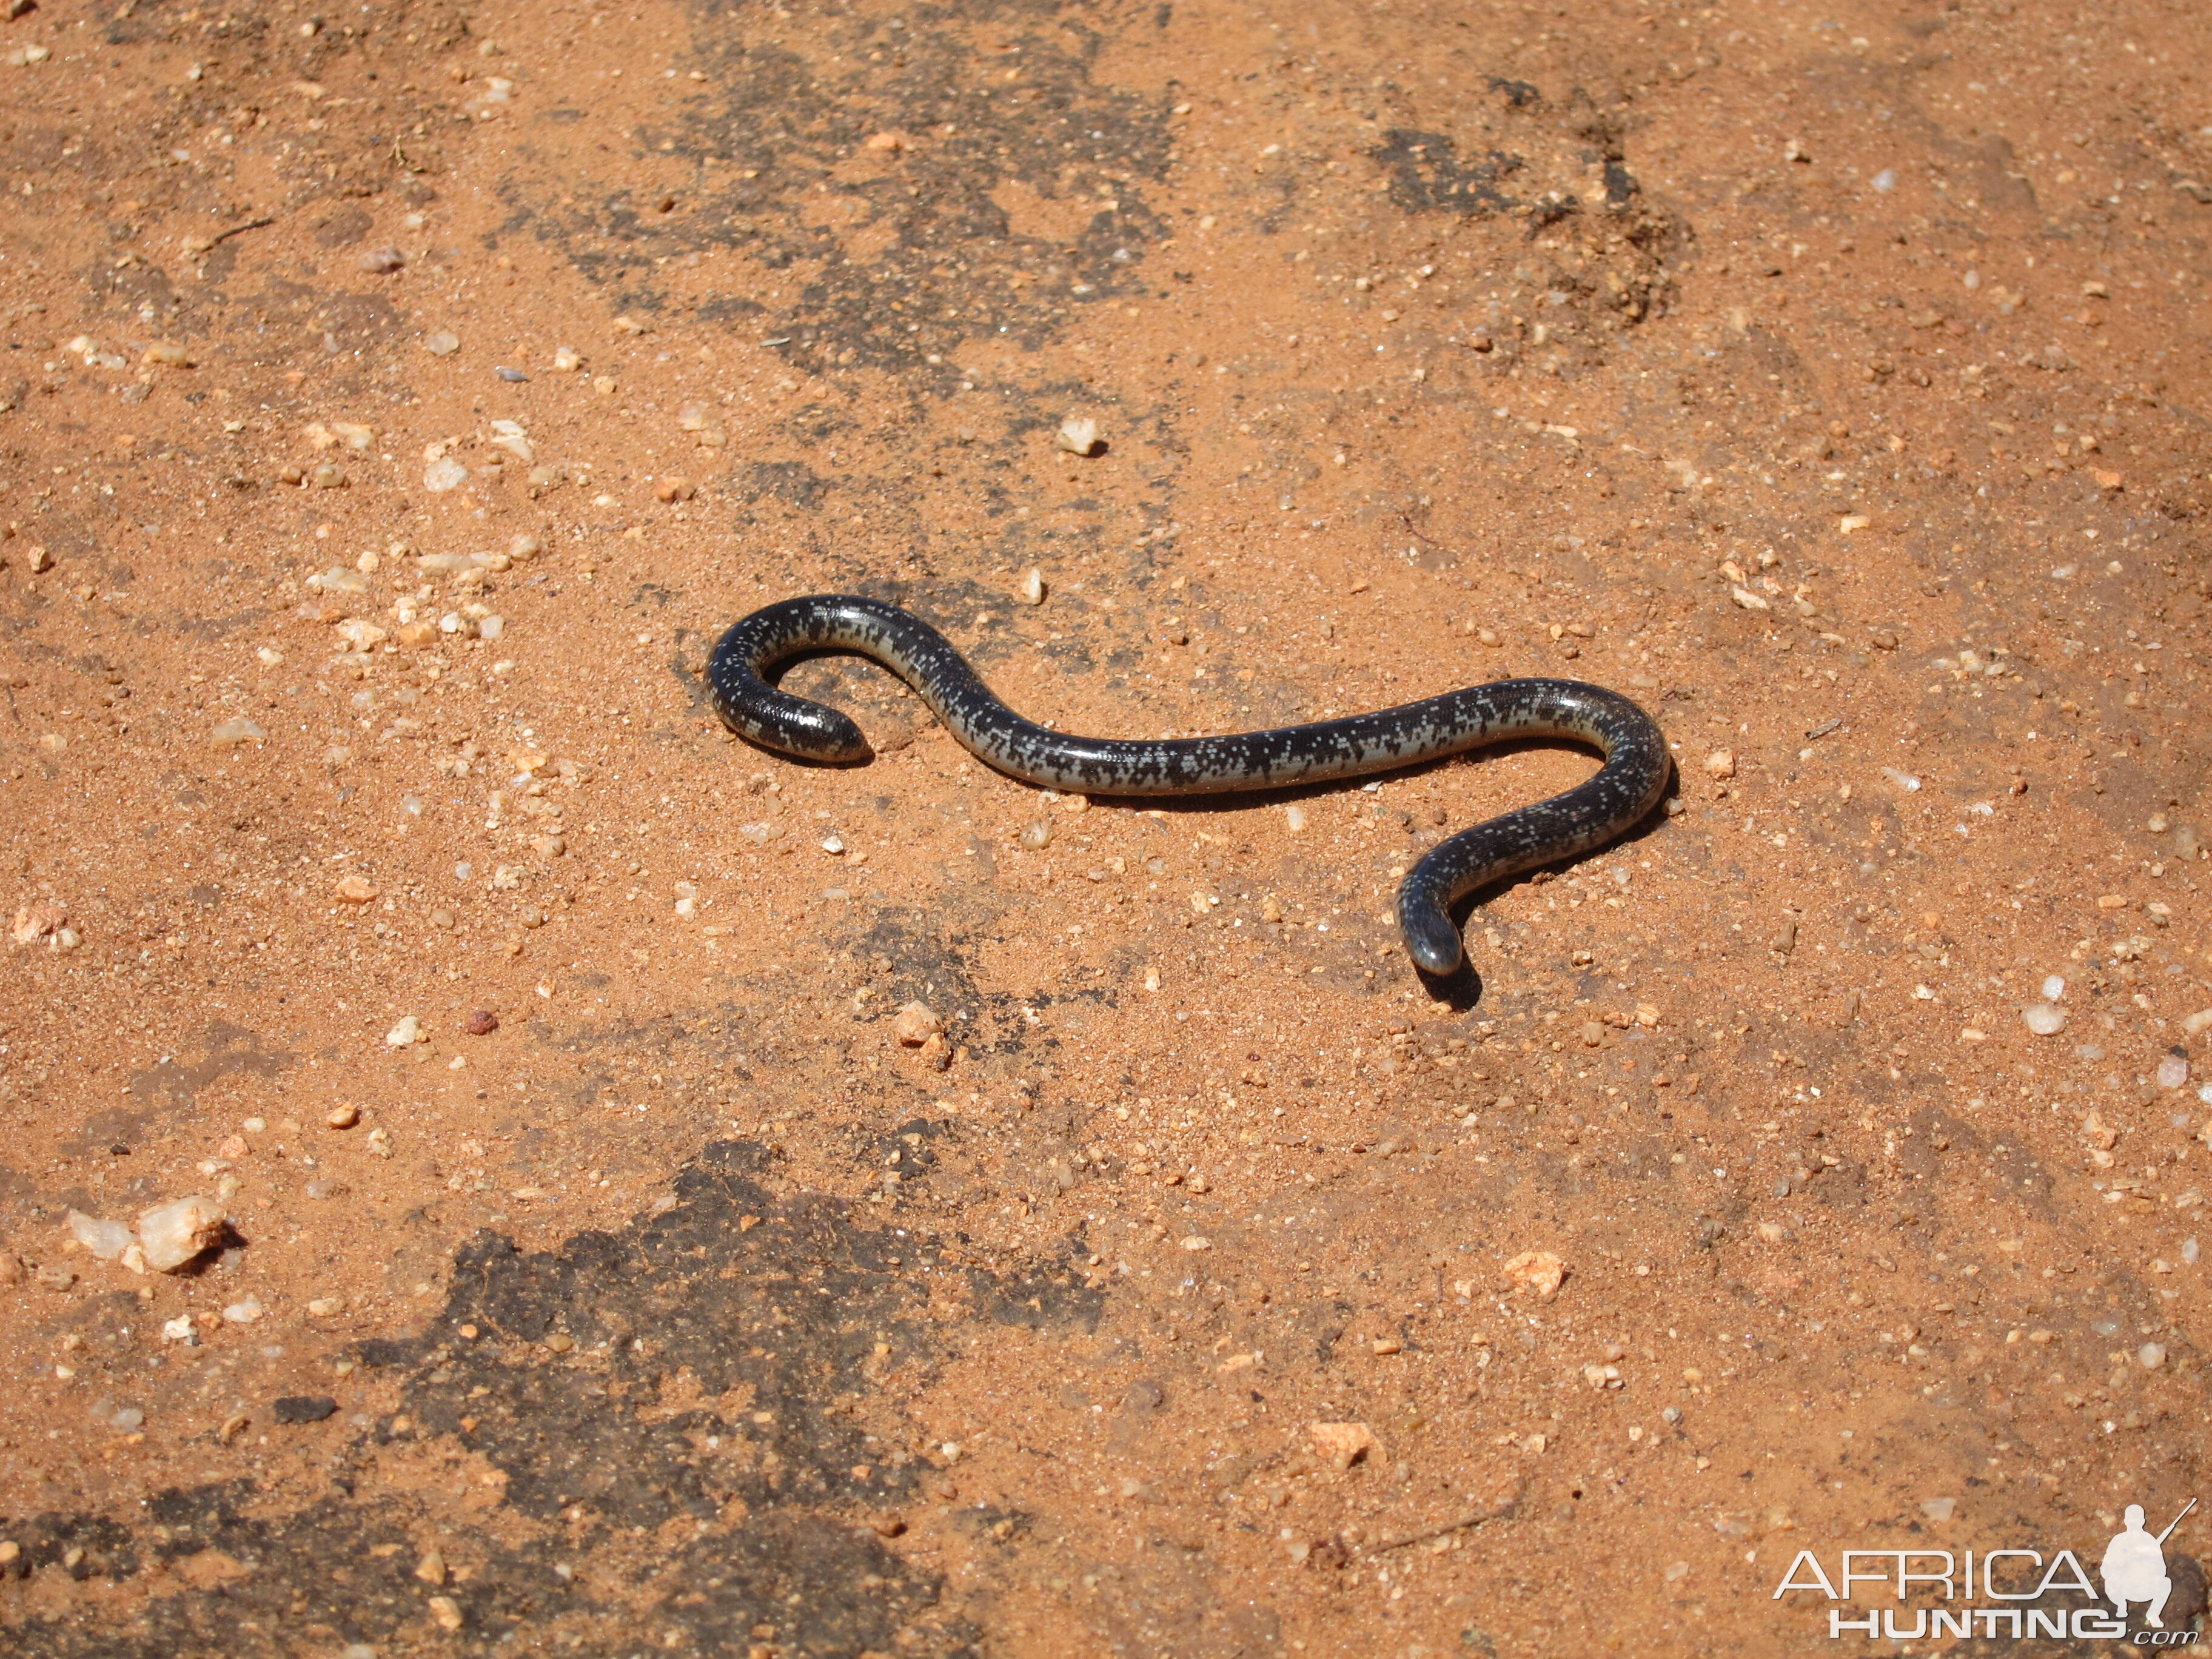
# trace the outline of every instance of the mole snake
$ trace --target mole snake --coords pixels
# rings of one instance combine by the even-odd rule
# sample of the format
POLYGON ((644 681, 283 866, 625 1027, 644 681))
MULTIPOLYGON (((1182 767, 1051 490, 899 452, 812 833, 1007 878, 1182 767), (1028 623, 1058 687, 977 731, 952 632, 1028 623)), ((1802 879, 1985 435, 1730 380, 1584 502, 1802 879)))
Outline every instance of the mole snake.
POLYGON ((994 769, 1034 785, 1107 796, 1184 796, 1272 788, 1397 769, 1489 744, 1525 738, 1564 738, 1594 744, 1606 757, 1595 776, 1559 795, 1511 811, 1443 840, 1413 866, 1397 894, 1397 919, 1410 958, 1430 975, 1449 975, 1462 963, 1462 940, 1448 909, 1461 896, 1489 883, 1607 845, 1641 821, 1663 793, 1671 769, 1662 732, 1638 705, 1614 691, 1582 682, 1537 678, 1495 681, 1370 714, 1243 734, 1154 741, 1071 736, 1022 718, 994 695, 961 653, 936 629, 896 606, 862 597, 818 594, 773 603, 731 626, 714 647, 706 672, 718 714, 736 733, 764 748, 825 763, 864 761, 872 752, 855 723, 840 710, 778 690, 767 677, 799 656, 848 653, 874 660, 907 683, 963 745, 994 769))

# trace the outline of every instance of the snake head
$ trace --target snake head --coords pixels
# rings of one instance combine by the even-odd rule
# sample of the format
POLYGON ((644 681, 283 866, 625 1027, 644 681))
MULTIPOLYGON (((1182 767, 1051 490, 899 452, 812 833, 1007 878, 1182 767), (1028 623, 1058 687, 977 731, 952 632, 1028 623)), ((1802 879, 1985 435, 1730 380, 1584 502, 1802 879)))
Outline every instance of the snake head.
POLYGON ((1411 884, 1401 894, 1398 921, 1409 957, 1422 972, 1434 977, 1444 977, 1457 970, 1463 958, 1462 939, 1447 910, 1433 894, 1414 889, 1411 884))
POLYGON ((854 720, 836 708, 791 695, 756 680, 736 706, 723 705, 724 719, 741 735, 763 746, 808 760, 833 764, 854 764, 872 758, 873 750, 854 720))

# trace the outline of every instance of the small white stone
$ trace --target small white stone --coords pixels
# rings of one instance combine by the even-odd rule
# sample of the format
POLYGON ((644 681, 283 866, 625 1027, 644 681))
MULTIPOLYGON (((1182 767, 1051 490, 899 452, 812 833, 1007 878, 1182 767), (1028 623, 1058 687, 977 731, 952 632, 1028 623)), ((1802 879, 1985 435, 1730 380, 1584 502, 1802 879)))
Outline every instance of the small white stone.
POLYGON ((2163 1345, 2154 1342, 2146 1342, 2140 1346, 2136 1356, 2138 1364, 2145 1370, 2156 1370, 2165 1363, 2167 1351, 2163 1345))
POLYGON ((919 1047, 943 1030, 942 1021, 930 1008, 918 1001, 910 1001, 897 1011, 893 1022, 893 1036, 902 1045, 919 1047))
POLYGON ((1957 1501, 1954 1498, 1944 1497, 1923 1500, 1920 1506, 1924 1517, 1932 1522, 1949 1522, 1954 1516, 1957 1501))
POLYGON ((138 1235, 147 1266, 159 1272, 173 1272, 204 1253, 220 1240, 227 1217, 222 1206, 207 1198, 194 1194, 145 1210, 138 1218, 138 1235))
POLYGON ((1726 750, 1716 750, 1709 753, 1703 765, 1708 775, 1717 779, 1727 779, 1735 777, 1737 770, 1736 759, 1733 751, 1726 750))
POLYGON ((2065 992, 2066 983, 2063 978, 2056 974, 2045 977, 2040 988, 2043 997, 2046 1001, 2056 1002, 2062 999, 2065 992))
POLYGON ((1050 843, 1053 833, 1052 827, 1048 820, 1039 819, 1024 825, 1019 832, 1018 838, 1018 843, 1023 848, 1033 851, 1043 849, 1050 843))
POLYGON ((2179 1054, 2168 1054, 2161 1057, 2156 1068, 2155 1079, 2159 1087, 2168 1090, 2180 1089, 2187 1082, 2189 1073, 2188 1060, 2179 1054))
POLYGON ((212 728, 210 736, 210 744, 217 747, 228 747, 247 743, 258 743, 266 740, 268 733, 252 720, 242 715, 219 723, 212 728))
POLYGON ((432 355, 442 357, 452 354, 459 349, 460 343, 459 337, 449 331, 439 330, 424 337, 423 345, 432 355))
POLYGON ((179 1316, 161 1324, 161 1334, 165 1341, 183 1343, 188 1346, 196 1346, 198 1341, 197 1329, 191 1315, 179 1316))
POLYGON ((449 457, 441 456, 429 464, 425 469, 422 478, 424 489, 434 493, 445 493, 458 488, 467 481, 468 472, 465 466, 449 457))
POLYGON ((1039 568, 1032 567, 1023 576, 1018 596, 1023 603, 1034 606, 1042 604, 1048 590, 1039 568))
POLYGON ((386 629, 364 619, 345 619, 333 630, 352 650, 358 651, 368 649, 383 641, 387 636, 386 629))
POLYGON ((556 349, 552 360, 552 368, 558 372, 574 372, 580 368, 582 360, 580 354, 574 347, 562 346, 556 349))
POLYGON ((426 1040, 419 1017, 411 1014, 403 1018, 391 1029, 385 1040, 387 1047, 394 1048, 403 1048, 426 1040))
POLYGON ((98 1219, 72 1209, 67 1212, 66 1222, 76 1241, 98 1258, 111 1261, 118 1258, 132 1242, 131 1231, 120 1222, 98 1219))
POLYGON ((2039 1002, 2026 1006, 2021 1011, 2024 1022, 2032 1033, 2039 1036, 2051 1036, 2063 1030, 2067 1022, 2066 1012, 2048 1002, 2039 1002))
POLYGON ((1086 457, 1097 453, 1100 447, 1101 438, 1098 423, 1094 418, 1070 416, 1063 420, 1056 432, 1054 441, 1057 447, 1069 453, 1086 457))
POLYGON ((240 1324, 249 1324, 261 1319, 264 1310, 256 1296, 249 1295, 238 1302, 225 1306, 221 1312, 225 1322, 240 1324))
POLYGON ((1297 805, 1290 805, 1285 808, 1286 827, 1293 834, 1302 831, 1307 825, 1307 815, 1304 808, 1297 805))

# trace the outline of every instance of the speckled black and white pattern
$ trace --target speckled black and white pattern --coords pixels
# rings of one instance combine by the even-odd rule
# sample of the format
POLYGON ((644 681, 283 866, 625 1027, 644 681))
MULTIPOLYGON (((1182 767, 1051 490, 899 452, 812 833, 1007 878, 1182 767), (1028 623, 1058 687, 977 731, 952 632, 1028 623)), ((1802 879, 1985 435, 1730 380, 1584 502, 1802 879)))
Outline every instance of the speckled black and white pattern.
POLYGON ((718 712, 730 727, 757 745, 829 763, 865 760, 872 751, 856 725, 841 711, 779 691, 764 678, 800 655, 844 652, 872 659, 906 681, 964 746, 996 769, 1031 784, 1106 796, 1194 795, 1269 788, 1391 770, 1502 741, 1559 737, 1595 744, 1607 757, 1596 776, 1557 797, 1504 814, 1440 842, 1410 872, 1398 894, 1398 919, 1411 959, 1432 975, 1451 973, 1462 961, 1461 939, 1448 909, 1460 896, 1486 884, 1605 845, 1641 821, 1663 793, 1670 768, 1663 735, 1650 717, 1626 696, 1586 683, 1537 678, 1497 682, 1367 714, 1235 736, 1153 741, 1097 738, 1064 734, 1018 716, 990 691, 957 649, 933 628, 896 607, 863 597, 798 597, 763 608, 732 626, 716 645, 707 672, 718 712))

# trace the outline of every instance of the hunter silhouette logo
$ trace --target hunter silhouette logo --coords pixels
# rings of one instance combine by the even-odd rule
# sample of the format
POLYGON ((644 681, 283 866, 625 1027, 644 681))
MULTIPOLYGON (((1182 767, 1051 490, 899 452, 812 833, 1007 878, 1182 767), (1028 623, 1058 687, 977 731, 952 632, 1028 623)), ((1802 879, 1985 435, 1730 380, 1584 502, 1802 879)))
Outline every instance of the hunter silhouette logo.
POLYGON ((1946 1637, 2021 1640, 2128 1638, 2133 1646, 2154 1649, 2194 1647, 2201 1638, 2196 1630, 2166 1630, 2162 1618, 2174 1584, 2166 1569, 2164 1545, 2199 1501, 2192 1497, 2165 1529, 2154 1534, 2147 1530, 2143 1505, 2126 1506, 2123 1529, 2112 1536, 2098 1565, 2101 1591, 2074 1551, 2013 1547, 1960 1552, 1924 1548, 1843 1551, 1839 1572, 1832 1577, 1814 1550, 1801 1549, 1773 1592, 1774 1600, 1793 1591, 1815 1591, 1841 1604, 1876 1597, 1903 1604, 1917 1594, 1924 1603, 1908 1611, 1901 1606, 1861 1609, 1828 1608, 1830 1639, 1840 1639, 1848 1632, 1895 1641, 1946 1637), (2141 1606, 2142 1627, 2129 1639, 2130 1607, 2141 1606))
POLYGON ((2153 1537, 2143 1529, 2145 1511, 2140 1504, 2130 1504, 2124 1511, 2124 1529, 2111 1540, 2100 1567, 2106 1595, 2123 1621, 2127 1618, 2129 1603, 2138 1601, 2148 1602, 2144 1621, 2152 1628, 2163 1628, 2161 1615, 2172 1587, 2165 1568, 2162 1545, 2184 1517, 2197 1506, 2194 1497, 2164 1531, 2153 1537))

